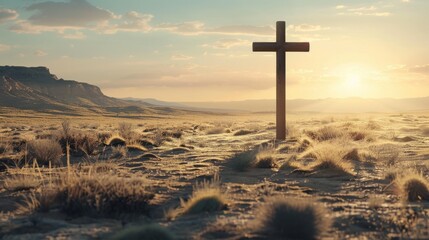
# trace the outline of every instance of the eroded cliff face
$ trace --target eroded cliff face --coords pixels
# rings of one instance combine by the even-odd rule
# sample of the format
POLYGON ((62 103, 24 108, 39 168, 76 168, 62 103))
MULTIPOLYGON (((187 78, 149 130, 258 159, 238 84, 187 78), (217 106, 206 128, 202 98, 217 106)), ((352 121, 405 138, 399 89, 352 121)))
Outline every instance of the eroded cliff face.
MULTIPOLYGON (((102 93, 99 87, 85 83, 69 80, 58 79, 56 75, 50 73, 49 69, 45 67, 32 67, 10 66, 2 66, 0 69, 0 79, 2 80, 0 90, 6 94, 12 95, 16 95, 16 97, 24 97, 28 95, 24 93, 32 92, 35 95, 45 95, 53 100, 50 101, 57 101, 62 104, 69 104, 83 106, 104 106, 115 107, 128 105, 126 102, 106 96, 102 93)), ((36 98, 38 96, 32 96, 36 98)))

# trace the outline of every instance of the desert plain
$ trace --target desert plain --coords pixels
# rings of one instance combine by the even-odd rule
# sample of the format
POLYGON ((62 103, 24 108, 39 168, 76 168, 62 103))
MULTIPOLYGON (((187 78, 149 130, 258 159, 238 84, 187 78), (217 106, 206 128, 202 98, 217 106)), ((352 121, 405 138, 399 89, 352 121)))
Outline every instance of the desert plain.
POLYGON ((385 114, 381 113, 353 114, 287 113, 287 140, 275 141, 275 115, 271 113, 239 114, 219 114, 201 113, 152 117, 72 116, 24 112, 4 112, 0 118, 0 157, 2 163, 0 177, 0 236, 4 239, 296 239, 428 239, 427 183, 429 152, 429 113, 423 112, 385 114), (139 231, 148 232, 143 235, 154 238, 132 238, 132 234, 139 231), (293 235, 284 230, 289 228, 295 229, 293 235))

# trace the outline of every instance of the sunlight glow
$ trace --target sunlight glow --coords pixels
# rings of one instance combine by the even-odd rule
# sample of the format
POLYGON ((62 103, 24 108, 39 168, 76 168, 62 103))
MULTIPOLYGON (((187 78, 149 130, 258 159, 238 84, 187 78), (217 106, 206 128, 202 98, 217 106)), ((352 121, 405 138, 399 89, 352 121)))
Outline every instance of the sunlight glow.
POLYGON ((359 75, 355 74, 351 74, 347 76, 346 77, 345 81, 345 86, 350 89, 356 88, 359 87, 361 79, 361 77, 359 75))

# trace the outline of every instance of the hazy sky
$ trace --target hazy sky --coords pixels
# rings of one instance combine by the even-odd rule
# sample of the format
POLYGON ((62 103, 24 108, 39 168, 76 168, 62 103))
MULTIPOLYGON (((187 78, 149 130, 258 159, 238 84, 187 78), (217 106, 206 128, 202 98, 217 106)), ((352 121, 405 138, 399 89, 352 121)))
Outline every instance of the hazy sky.
POLYGON ((374 98, 389 97, 395 98, 429 96, 429 0, 344 1, 336 0, 123 0, 74 0, 52 1, 28 0, 0 0, 0 65, 46 66, 59 77, 86 82, 100 86, 107 95, 118 97, 154 98, 171 101, 217 101, 251 99, 275 99, 275 53, 253 53, 251 46, 252 41, 275 41, 275 21, 285 20, 287 24, 287 41, 309 41, 311 46, 310 53, 287 53, 287 98, 368 97, 374 98))

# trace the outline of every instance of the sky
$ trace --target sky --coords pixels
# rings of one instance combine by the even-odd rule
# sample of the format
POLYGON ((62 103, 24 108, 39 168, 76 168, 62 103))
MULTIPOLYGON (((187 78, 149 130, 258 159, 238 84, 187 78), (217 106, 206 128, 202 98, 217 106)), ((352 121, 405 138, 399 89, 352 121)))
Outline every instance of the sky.
POLYGON ((380 1, 334 0, 156 0, 0 0, 0 65, 45 66, 60 78, 76 80, 99 86, 106 95, 117 97, 152 98, 168 101, 232 101, 250 99, 274 99, 276 85, 275 52, 252 52, 252 42, 275 42, 275 21, 286 21, 287 29, 286 41, 310 42, 310 53, 287 53, 287 99, 345 98, 350 97, 377 98, 404 98, 429 96, 429 14, 429 0, 384 0, 380 1))

